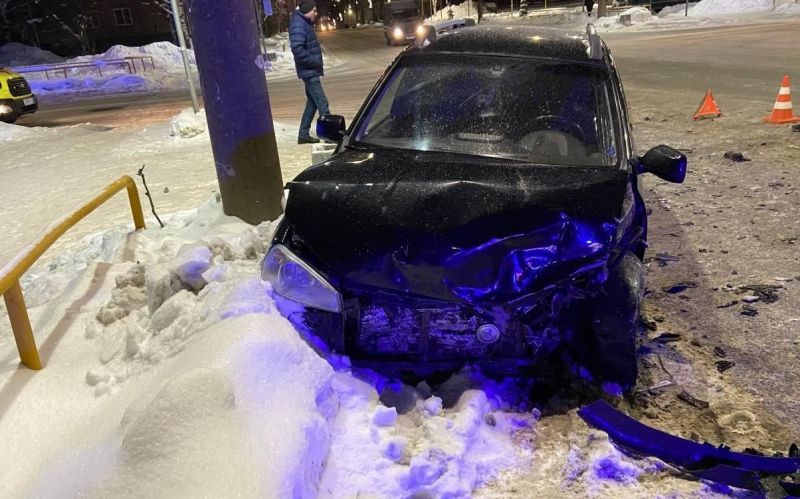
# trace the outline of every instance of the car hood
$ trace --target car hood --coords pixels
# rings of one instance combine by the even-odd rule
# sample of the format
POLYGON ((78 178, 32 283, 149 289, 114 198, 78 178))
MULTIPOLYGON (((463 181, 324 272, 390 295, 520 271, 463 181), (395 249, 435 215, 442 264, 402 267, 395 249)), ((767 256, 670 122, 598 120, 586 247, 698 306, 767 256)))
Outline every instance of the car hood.
POLYGON ((602 267, 607 259, 622 214, 629 183, 628 171, 606 168, 549 166, 442 153, 416 153, 393 150, 367 152, 350 150, 306 170, 288 184, 289 194, 284 218, 299 241, 299 250, 339 288, 367 287, 430 298, 485 303, 508 302, 584 272, 602 267))

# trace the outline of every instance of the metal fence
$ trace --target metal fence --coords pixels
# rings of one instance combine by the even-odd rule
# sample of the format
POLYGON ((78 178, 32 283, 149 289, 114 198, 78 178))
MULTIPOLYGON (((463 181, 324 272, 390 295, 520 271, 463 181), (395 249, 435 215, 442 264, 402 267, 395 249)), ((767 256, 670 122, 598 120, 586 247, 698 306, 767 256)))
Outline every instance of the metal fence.
POLYGON ((122 68, 130 74, 136 74, 139 70, 136 63, 138 62, 142 72, 155 69, 153 56, 130 56, 119 59, 100 60, 89 62, 60 63, 25 66, 21 66, 12 68, 15 72, 22 73, 43 73, 47 80, 51 79, 51 75, 63 74, 63 78, 67 78, 70 71, 87 68, 96 70, 102 78, 104 68, 108 73, 108 68, 122 68))

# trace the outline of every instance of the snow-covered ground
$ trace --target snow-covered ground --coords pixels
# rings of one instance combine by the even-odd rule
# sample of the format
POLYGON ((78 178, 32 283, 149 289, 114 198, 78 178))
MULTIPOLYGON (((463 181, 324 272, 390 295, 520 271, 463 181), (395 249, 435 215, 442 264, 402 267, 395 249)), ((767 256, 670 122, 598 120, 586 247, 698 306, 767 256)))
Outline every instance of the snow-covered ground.
MULTIPOLYGON (((123 197, 81 222, 22 281, 45 370, 36 373, 21 367, 4 308, 0 306, 0 497, 493 497, 719 497, 739 492, 685 480, 659 460, 627 458, 572 414, 543 417, 524 397, 528 387, 515 381, 497 382, 467 368, 440 387, 402 385, 373 373, 351 370, 346 359, 318 352, 277 312, 270 286, 259 279, 259 263, 277 223, 252 226, 224 215, 216 198, 216 179, 203 117, 185 111, 171 121, 140 130, 109 129, 89 124, 52 129, 0 124, 4 161, 0 169, 0 198, 14 201, 0 205, 4 242, 0 250, 0 268, 47 225, 79 201, 70 195, 77 190, 94 192, 121 174, 133 175, 142 164, 158 210, 167 226, 162 230, 148 213, 148 229, 133 234, 123 197), (42 194, 20 197, 20 185, 42 194)), ((276 124, 284 178, 288 180, 309 163, 310 147, 294 145, 297 129, 276 124)), ((727 13, 730 23, 746 22, 755 15, 797 15, 794 5, 784 4, 775 9, 727 13)), ((637 25, 639 29, 660 28, 681 10, 674 9, 637 25)))
MULTIPOLYGON (((180 48, 169 42, 158 42, 140 47, 114 46, 101 54, 82 56, 65 60, 49 52, 19 44, 7 44, 0 48, 0 66, 41 66, 52 63, 75 64, 89 64, 90 66, 48 72, 28 72, 24 74, 35 94, 46 102, 72 99, 78 96, 90 96, 134 92, 153 92, 188 88, 180 48), (127 65, 110 64, 106 61, 123 59, 127 57, 145 57, 146 60, 137 59, 133 62, 136 72, 131 74, 127 65)), ((288 42, 287 33, 263 39, 263 53, 274 53, 275 60, 271 61, 266 58, 254 62, 263 68, 268 78, 291 76, 295 74, 294 61, 288 42)), ((197 77, 193 50, 189 50, 188 54, 195 81, 197 77)), ((335 56, 326 54, 325 61, 327 67, 338 64, 335 56)))

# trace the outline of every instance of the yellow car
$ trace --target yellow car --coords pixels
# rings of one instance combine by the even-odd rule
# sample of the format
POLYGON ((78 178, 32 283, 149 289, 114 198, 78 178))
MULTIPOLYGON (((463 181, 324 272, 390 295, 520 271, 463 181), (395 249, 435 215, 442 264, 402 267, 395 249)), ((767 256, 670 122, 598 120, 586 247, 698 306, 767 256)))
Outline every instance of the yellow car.
POLYGON ((35 95, 31 91, 29 84, 21 75, 7 68, 0 68, 0 121, 8 123, 14 123, 22 114, 33 113, 38 109, 38 101, 35 95))

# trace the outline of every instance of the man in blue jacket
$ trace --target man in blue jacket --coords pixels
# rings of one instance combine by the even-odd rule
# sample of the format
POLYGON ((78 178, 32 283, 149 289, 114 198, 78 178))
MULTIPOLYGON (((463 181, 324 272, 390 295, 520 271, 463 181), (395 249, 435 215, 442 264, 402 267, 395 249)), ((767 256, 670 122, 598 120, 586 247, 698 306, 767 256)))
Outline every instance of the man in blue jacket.
POLYGON ((302 0, 299 6, 293 11, 290 22, 289 33, 291 48, 293 54, 298 77, 303 80, 307 99, 306 105, 302 116, 298 138, 298 144, 318 143, 319 139, 310 136, 310 128, 315 114, 318 110, 320 115, 330 114, 329 105, 319 78, 324 75, 322 53, 314 27, 314 22, 317 16, 317 10, 314 0, 302 0))

